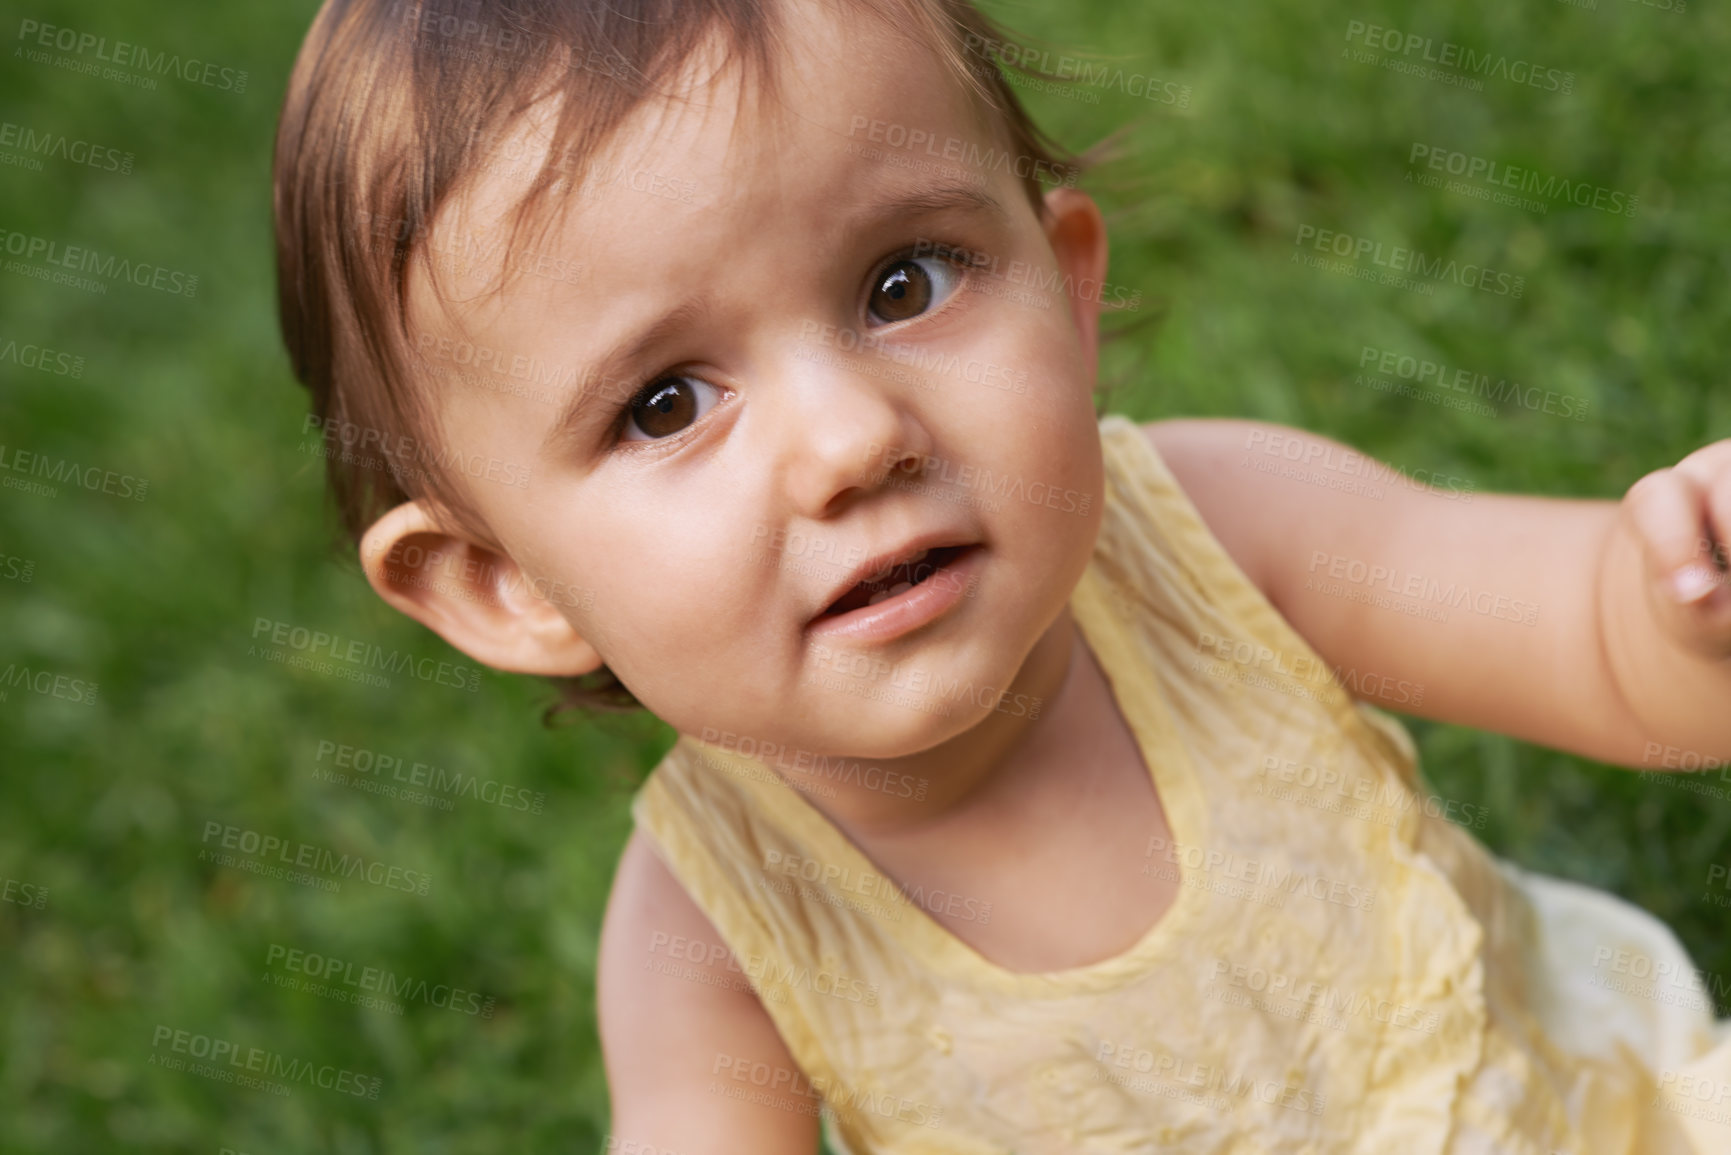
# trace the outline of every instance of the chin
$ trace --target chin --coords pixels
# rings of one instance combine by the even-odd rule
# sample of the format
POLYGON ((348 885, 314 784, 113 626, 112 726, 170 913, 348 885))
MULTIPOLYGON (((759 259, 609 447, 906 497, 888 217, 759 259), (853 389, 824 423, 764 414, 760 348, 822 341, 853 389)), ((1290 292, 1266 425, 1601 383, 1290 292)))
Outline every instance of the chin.
POLYGON ((869 761, 888 761, 917 755, 932 749, 966 732, 988 716, 991 711, 949 702, 950 712, 947 717, 891 706, 864 716, 855 711, 842 726, 825 734, 825 741, 817 747, 834 755, 869 761))

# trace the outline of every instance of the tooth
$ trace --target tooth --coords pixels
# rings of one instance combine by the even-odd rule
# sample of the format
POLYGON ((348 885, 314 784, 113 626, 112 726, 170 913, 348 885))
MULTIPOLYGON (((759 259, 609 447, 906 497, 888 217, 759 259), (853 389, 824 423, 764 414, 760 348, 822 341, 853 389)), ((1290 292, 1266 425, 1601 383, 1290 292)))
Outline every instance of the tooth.
POLYGON ((912 588, 912 584, 907 582, 899 582, 894 585, 885 589, 872 593, 867 605, 875 605, 888 598, 896 596, 912 588))
POLYGON ((907 564, 915 564, 923 560, 930 551, 927 549, 922 549, 916 554, 909 558, 907 564))

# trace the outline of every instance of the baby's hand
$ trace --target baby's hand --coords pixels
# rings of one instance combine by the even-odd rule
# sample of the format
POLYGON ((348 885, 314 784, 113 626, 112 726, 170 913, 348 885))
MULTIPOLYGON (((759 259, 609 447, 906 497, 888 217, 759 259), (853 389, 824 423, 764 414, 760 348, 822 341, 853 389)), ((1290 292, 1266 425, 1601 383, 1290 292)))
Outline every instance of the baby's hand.
POLYGON ((1643 549, 1650 604, 1662 628, 1686 648, 1709 657, 1731 657, 1731 454, 1731 439, 1723 439, 1694 451, 1673 467, 1654 471, 1633 484, 1622 504, 1623 516, 1643 549))

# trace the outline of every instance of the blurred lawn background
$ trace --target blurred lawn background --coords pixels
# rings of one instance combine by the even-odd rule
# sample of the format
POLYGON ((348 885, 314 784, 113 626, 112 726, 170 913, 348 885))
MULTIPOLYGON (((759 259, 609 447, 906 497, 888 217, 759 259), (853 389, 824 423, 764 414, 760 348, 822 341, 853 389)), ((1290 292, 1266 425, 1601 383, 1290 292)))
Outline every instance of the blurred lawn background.
MULTIPOLYGON (((0 79, 4 120, 134 152, 129 175, 47 159, 41 171, 0 166, 0 227, 197 273, 192 300, 119 283, 100 296, 0 271, 0 337, 83 356, 78 379, 0 363, 0 444, 149 479, 143 503, 62 485, 56 498, 0 489, 0 662, 97 681, 94 707, 12 688, 0 705, 0 878, 47 890, 43 908, 0 901, 0 1151, 577 1153, 601 1149, 608 1113, 592 1003, 596 936, 633 786, 673 740, 652 718, 542 728, 540 683, 487 673, 473 694, 398 676, 383 690, 249 657, 257 617, 444 660, 468 661, 378 601, 332 542, 320 468, 275 327, 267 165, 284 78, 316 5, 41 0, 11 18, 35 20, 249 70, 244 95, 165 78, 148 92, 7 54, 0 79), (199 861, 211 820, 430 873, 427 898, 348 881, 336 895, 199 861), (382 1078, 377 1102, 301 1085, 286 1099, 152 1066, 161 1025, 382 1078), (449 813, 314 779, 320 740, 352 744, 545 794, 540 814, 459 798, 449 813), (267 981, 273 943, 496 998, 490 1019, 408 1001, 402 1016, 281 989, 267 981), (32 562, 29 582, 7 575, 6 557, 32 562)), ((1059 52, 1090 53, 1191 89, 1187 109, 1105 88, 1027 97, 1043 124, 1073 147, 1124 127, 1124 158, 1088 177, 1113 221, 1112 280, 1144 292, 1139 321, 1106 355, 1112 407, 1137 418, 1238 414, 1318 430, 1400 465, 1470 479, 1476 489, 1618 498, 1637 477, 1731 431, 1731 72, 1731 16, 1709 4, 1679 12, 1640 3, 1350 3, 1197 5, 1044 0, 991 5, 993 14, 1059 52), (1429 297, 1293 263, 1302 223, 1474 261, 1527 278, 1520 300, 1441 283, 1429 297), (1633 219, 1555 202, 1541 215, 1406 182, 1413 143, 1433 144, 1640 197, 1633 219), (1367 344, 1588 399, 1584 423, 1503 404, 1495 416, 1464 413, 1353 383, 1367 344), (1574 73, 1570 95, 1493 79, 1473 93, 1344 57, 1349 21, 1389 26, 1574 73)), ((1731 928, 1703 897, 1709 863, 1726 861, 1731 802, 1491 735, 1415 722, 1427 771, 1441 795, 1487 808, 1486 843, 1524 866, 1610 888, 1669 922, 1704 969, 1731 975, 1731 928)))

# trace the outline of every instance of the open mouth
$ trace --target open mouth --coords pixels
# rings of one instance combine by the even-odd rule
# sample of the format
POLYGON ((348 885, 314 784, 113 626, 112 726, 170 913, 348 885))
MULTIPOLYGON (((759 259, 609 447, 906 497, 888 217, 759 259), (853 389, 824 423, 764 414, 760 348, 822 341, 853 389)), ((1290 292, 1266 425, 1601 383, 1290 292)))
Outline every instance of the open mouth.
POLYGON ((861 608, 873 605, 900 594, 933 578, 957 559, 975 547, 969 545, 958 545, 921 550, 906 560, 888 567, 855 585, 829 606, 815 621, 842 615, 861 608))

